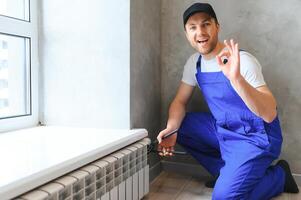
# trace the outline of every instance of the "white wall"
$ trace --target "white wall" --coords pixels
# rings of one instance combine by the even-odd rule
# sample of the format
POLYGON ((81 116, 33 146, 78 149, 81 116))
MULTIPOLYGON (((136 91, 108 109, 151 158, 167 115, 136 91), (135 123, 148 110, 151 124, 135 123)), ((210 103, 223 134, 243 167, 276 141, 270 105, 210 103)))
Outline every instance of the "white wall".
POLYGON ((130 66, 130 0, 116 0, 112 1, 100 0, 91 0, 87 2, 76 0, 43 0, 40 6, 40 36, 39 41, 40 45, 41 97, 41 121, 46 124, 67 125, 87 127, 110 128, 130 128, 130 117, 129 104, 130 96, 129 89, 130 85, 129 80, 130 66))

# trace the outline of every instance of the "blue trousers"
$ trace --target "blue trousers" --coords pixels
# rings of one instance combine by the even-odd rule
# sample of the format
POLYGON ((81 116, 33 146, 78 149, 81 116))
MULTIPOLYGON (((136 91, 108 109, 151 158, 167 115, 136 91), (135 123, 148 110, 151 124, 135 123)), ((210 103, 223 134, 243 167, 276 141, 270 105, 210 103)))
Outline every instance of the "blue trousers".
POLYGON ((205 168, 213 175, 220 174, 214 187, 212 199, 217 200, 243 199, 246 200, 267 200, 283 192, 285 179, 285 174, 282 168, 278 166, 271 166, 271 163, 279 156, 282 142, 282 136, 277 133, 273 133, 273 128, 266 128, 269 143, 265 144, 261 139, 255 138, 258 142, 248 139, 254 136, 245 136, 238 133, 232 132, 222 127, 218 127, 212 115, 208 113, 187 113, 178 132, 177 142, 201 164, 205 168))

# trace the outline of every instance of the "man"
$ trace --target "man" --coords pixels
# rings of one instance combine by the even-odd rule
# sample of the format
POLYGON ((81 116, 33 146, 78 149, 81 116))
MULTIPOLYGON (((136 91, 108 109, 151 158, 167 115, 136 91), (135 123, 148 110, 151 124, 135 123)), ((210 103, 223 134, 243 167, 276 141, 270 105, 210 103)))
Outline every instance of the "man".
POLYGON ((281 160, 276 165, 271 166, 272 161, 278 158, 281 149, 282 139, 280 126, 277 114, 275 98, 265 83, 261 71, 261 67, 256 58, 247 52, 239 50, 238 44, 231 40, 223 43, 218 40, 218 35, 220 28, 216 15, 211 5, 203 3, 195 3, 186 10, 183 15, 185 34, 191 45, 198 52, 189 58, 184 68, 183 77, 176 96, 170 105, 168 122, 166 128, 158 134, 160 156, 171 156, 174 146, 177 141, 208 170, 212 175, 217 177, 213 192, 213 198, 218 200, 235 199, 262 200, 271 198, 283 192, 298 193, 298 188, 292 176, 287 161, 281 160), (198 85, 210 109, 211 113, 186 113, 185 108, 191 96, 196 85, 198 85), (163 135, 178 129, 177 134, 162 140, 163 135))

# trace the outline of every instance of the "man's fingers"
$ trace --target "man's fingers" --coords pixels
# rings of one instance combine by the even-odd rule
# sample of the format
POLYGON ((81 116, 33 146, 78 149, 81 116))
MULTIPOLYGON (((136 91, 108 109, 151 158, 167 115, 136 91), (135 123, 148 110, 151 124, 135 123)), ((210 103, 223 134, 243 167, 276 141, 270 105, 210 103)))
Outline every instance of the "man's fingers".
POLYGON ((164 147, 159 145, 157 149, 159 155, 162 156, 173 156, 174 149, 173 145, 172 147, 164 147))
POLYGON ((164 131, 162 131, 158 134, 157 138, 159 145, 162 141, 162 138, 164 134, 164 131))
POLYGON ((237 50, 238 44, 239 43, 236 43, 232 38, 230 42, 234 53, 236 53, 238 49, 237 50))
POLYGON ((163 148, 162 153, 163 151, 164 156, 166 156, 167 150, 166 148, 163 148))
POLYGON ((160 145, 160 149, 158 146, 158 151, 160 156, 165 156, 165 148, 161 146, 160 145))
POLYGON ((229 51, 228 50, 225 50, 221 51, 218 55, 218 57, 229 57, 231 55, 229 51))
POLYGON ((217 62, 219 66, 222 65, 222 62, 220 57, 218 56, 216 56, 217 62))
POLYGON ((230 40, 231 47, 234 52, 235 49, 235 44, 233 39, 230 40))
POLYGON ((162 150, 163 156, 166 156, 167 152, 168 153, 166 148, 164 146, 162 150))
POLYGON ((174 148, 173 146, 171 147, 170 148, 169 156, 173 156, 174 148))
POLYGON ((173 146, 169 148, 172 149, 169 151, 174 152, 174 147, 173 146))
POLYGON ((170 131, 166 129, 162 131, 158 134, 157 138, 159 145, 162 141, 162 138, 165 134, 169 132, 170 131))
POLYGON ((231 46, 227 40, 224 40, 224 43, 230 53, 231 56, 233 54, 233 50, 231 46))
POLYGON ((227 59, 229 59, 230 55, 230 53, 227 49, 227 51, 223 51, 221 52, 216 56, 217 60, 219 66, 222 66, 226 64, 225 62, 224 64, 224 60, 227 59))
POLYGON ((159 155, 162 156, 163 156, 162 150, 162 146, 160 145, 158 145, 157 150, 159 155))
POLYGON ((223 65, 222 58, 221 57, 217 55, 216 57, 218 65, 221 66, 223 65))
POLYGON ((231 55, 232 55, 236 53, 236 45, 237 43, 232 39, 231 38, 229 42, 226 40, 224 40, 224 43, 229 51, 231 55))
POLYGON ((223 62, 225 58, 226 59, 227 59, 231 57, 235 58, 239 63, 239 47, 238 43, 237 43, 232 39, 229 40, 231 41, 224 40, 224 43, 228 51, 222 51, 217 57, 217 61, 219 66, 224 66, 225 63, 223 62))
POLYGON ((237 42, 235 45, 235 49, 236 53, 235 51, 236 57, 237 55, 239 59, 239 46, 237 42))

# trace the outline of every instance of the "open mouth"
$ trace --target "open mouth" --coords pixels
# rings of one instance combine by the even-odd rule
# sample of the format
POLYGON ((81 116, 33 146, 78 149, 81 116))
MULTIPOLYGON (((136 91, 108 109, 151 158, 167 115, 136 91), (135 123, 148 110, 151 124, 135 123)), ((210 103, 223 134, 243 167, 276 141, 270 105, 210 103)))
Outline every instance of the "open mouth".
POLYGON ((209 39, 204 39, 206 40, 197 40, 197 43, 202 44, 206 44, 207 43, 209 39))

